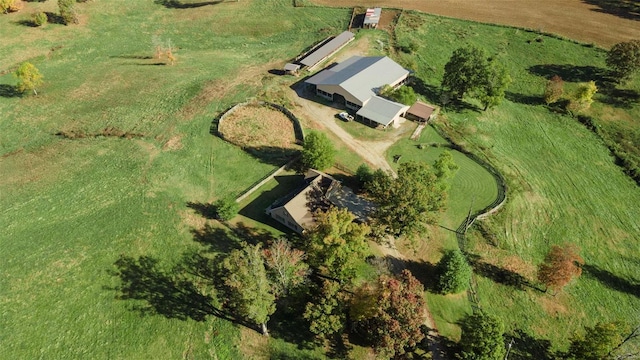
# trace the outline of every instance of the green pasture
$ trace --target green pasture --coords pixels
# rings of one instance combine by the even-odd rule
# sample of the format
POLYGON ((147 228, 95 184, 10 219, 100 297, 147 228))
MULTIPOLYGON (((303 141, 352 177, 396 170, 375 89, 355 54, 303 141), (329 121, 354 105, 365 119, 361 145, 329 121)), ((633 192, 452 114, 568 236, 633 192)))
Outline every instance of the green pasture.
MULTIPOLYGON (((494 164, 506 178, 509 186, 508 201, 501 213, 485 222, 498 245, 494 247, 476 231, 471 232, 469 249, 484 261, 495 264, 500 271, 509 265, 530 281, 535 280, 535 268, 551 245, 569 242, 579 244, 586 264, 582 277, 568 286, 563 294, 553 297, 526 286, 521 289, 505 280, 501 272, 478 275, 480 305, 503 319, 511 333, 521 330, 535 341, 548 338, 556 346, 563 347, 572 332, 598 321, 637 320, 640 303, 639 291, 640 257, 640 192, 636 184, 622 172, 601 140, 571 117, 554 113, 542 105, 542 94, 546 78, 555 74, 562 76, 570 88, 578 82, 596 80, 602 87, 589 114, 599 121, 607 120, 613 126, 624 126, 638 130, 637 120, 640 107, 637 103, 617 104, 603 83, 605 50, 517 29, 478 24, 405 11, 396 29, 397 43, 415 43, 416 51, 412 54, 398 53, 398 57, 412 60, 418 77, 422 80, 418 90, 429 100, 436 103, 444 65, 455 48, 469 43, 480 46, 507 66, 513 80, 503 105, 482 113, 471 99, 466 99, 467 106, 457 109, 447 106, 435 125, 449 130, 455 141, 494 164)), ((623 88, 637 90, 639 83, 637 79, 623 88)))
MULTIPOLYGON (((158 2, 117 1, 77 3, 82 24, 69 27, 51 23, 40 29, 20 24, 35 10, 57 11, 55 2, 29 2, 21 12, 0 16, 0 167, 1 274, 0 317, 2 358, 76 358, 109 359, 153 358, 240 359, 239 327, 212 315, 200 322, 181 306, 179 294, 163 293, 161 306, 150 306, 147 300, 118 300, 120 280, 114 273, 119 256, 146 256, 158 262, 156 267, 139 269, 135 275, 162 290, 173 267, 183 265, 183 256, 193 250, 208 251, 191 232, 199 230, 204 221, 198 205, 223 197, 236 195, 277 167, 222 141, 208 132, 213 119, 231 104, 256 95, 273 76, 268 73, 319 40, 345 29, 351 13, 345 9, 293 8, 289 1, 242 1, 180 9, 167 7, 158 2), (14 97, 9 91, 16 81, 9 73, 22 61, 30 61, 40 69, 45 81, 37 97, 14 97), (142 136, 132 139, 99 137, 68 140, 53 135, 61 130, 97 134, 109 127, 142 136), (178 60, 175 66, 163 65, 154 56, 153 36, 171 45, 178 60), (231 81, 244 74, 247 81, 231 81)), ((148 289, 141 289, 130 296, 150 299, 148 289)), ((196 1, 181 1, 188 5, 198 5, 196 1)))

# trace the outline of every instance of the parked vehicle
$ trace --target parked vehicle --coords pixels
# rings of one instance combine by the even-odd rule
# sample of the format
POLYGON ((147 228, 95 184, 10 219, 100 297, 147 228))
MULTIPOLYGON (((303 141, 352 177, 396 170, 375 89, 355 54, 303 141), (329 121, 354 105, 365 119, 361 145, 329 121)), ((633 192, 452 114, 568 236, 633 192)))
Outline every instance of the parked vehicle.
POLYGON ((345 121, 353 121, 354 119, 354 117, 348 113, 346 112, 342 112, 338 114, 338 116, 339 118, 345 121))

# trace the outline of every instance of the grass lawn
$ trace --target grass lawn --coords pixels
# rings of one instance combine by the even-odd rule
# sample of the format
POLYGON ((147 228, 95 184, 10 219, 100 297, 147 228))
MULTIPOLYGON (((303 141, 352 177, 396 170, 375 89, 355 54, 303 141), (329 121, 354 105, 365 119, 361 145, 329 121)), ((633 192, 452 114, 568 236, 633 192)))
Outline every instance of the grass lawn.
MULTIPOLYGON (((505 176, 509 184, 508 201, 501 213, 483 223, 499 246, 492 246, 475 231, 471 237, 470 250, 502 272, 477 275, 481 307, 501 316, 512 334, 519 330, 533 340, 550 339, 555 347, 565 347, 570 333, 595 322, 634 319, 640 304, 637 288, 640 270, 640 244, 636 241, 640 236, 640 190, 615 164, 608 150, 596 136, 572 118, 550 112, 541 102, 546 77, 558 73, 572 86, 581 81, 598 80, 603 72, 605 52, 598 48, 569 42, 517 29, 477 24, 408 12, 403 17, 395 32, 399 43, 417 42, 416 54, 397 54, 403 58, 413 58, 417 75, 424 81, 420 93, 436 103, 444 65, 455 48, 469 43, 482 47, 507 66, 513 80, 503 104, 484 113, 471 107, 459 110, 445 109, 436 125, 448 129, 457 142, 490 160, 505 176), (521 289, 500 277, 505 271, 535 281, 535 268, 551 245, 573 242, 580 246, 587 265, 581 278, 567 287, 563 294, 554 298, 530 288, 521 289)), ((637 102, 624 107, 613 104, 608 93, 597 96, 590 115, 615 114, 628 123, 639 110, 637 102)), ((637 89, 637 81, 626 87, 637 89)))

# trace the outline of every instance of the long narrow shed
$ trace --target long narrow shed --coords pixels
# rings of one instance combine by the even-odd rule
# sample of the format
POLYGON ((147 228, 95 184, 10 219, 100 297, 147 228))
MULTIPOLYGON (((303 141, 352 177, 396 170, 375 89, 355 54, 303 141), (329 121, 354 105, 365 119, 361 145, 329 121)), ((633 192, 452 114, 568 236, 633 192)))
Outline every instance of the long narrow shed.
POLYGON ((377 28, 378 25, 380 20, 381 14, 381 8, 370 8, 366 11, 364 20, 363 25, 366 28, 377 28))
POLYGON ((324 44, 298 62, 308 67, 310 70, 319 63, 327 58, 339 50, 347 44, 354 39, 354 34, 348 31, 345 31, 324 44))

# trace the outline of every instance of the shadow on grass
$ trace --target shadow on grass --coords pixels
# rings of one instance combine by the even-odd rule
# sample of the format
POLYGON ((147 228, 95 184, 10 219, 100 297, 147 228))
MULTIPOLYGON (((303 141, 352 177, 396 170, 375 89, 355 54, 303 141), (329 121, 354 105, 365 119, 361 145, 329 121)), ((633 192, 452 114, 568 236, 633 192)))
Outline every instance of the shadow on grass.
POLYGON ((16 24, 23 26, 30 27, 38 27, 38 25, 32 20, 24 20, 24 19, 16 22, 16 24))
POLYGON ((507 91, 505 94, 505 98, 510 101, 526 105, 540 105, 544 104, 544 99, 540 96, 520 94, 507 91))
POLYGON ((142 256, 137 259, 125 256, 121 256, 115 263, 116 270, 111 274, 120 278, 121 283, 116 289, 119 293, 116 298, 123 300, 140 300, 144 303, 134 306, 134 309, 144 314, 159 314, 169 318, 184 320, 190 318, 196 321, 204 321, 207 315, 223 315, 211 303, 213 299, 199 292, 193 283, 187 280, 163 270, 158 265, 159 261, 149 256, 142 256))
POLYGON ((212 1, 199 2, 193 3, 186 3, 182 1, 176 0, 155 0, 154 2, 163 6, 170 9, 186 9, 197 8, 210 5, 216 5, 225 2, 224 0, 212 1))
POLYGON ((610 272, 595 265, 586 264, 582 267, 586 276, 592 277, 596 279, 608 288, 640 298, 640 282, 627 279, 618 276, 610 272))
MULTIPOLYGON (((443 359, 454 359, 456 354, 460 351, 457 343, 446 337, 439 334, 434 336, 429 327, 423 325, 422 330, 423 333, 426 334, 424 339, 419 347, 426 352, 431 352, 430 344, 435 343, 439 345, 438 348, 439 349, 438 358, 443 359)), ((437 358, 433 355, 432 353, 432 358, 437 358)))
POLYGON ((280 167, 288 162, 299 154, 298 150, 291 148, 284 148, 272 146, 246 146, 242 149, 263 163, 280 167))
POLYGON ((0 84, 0 97, 10 98, 13 97, 21 97, 22 93, 17 90, 15 86, 4 84, 0 84))
POLYGON ((544 77, 550 79, 556 75, 560 76, 564 81, 573 82, 583 82, 594 81, 600 84, 611 82, 610 73, 607 69, 589 65, 587 66, 581 66, 570 64, 542 64, 540 65, 535 65, 528 68, 528 71, 532 74, 544 77))
MULTIPOLYGON (((277 222, 265 213, 266 209, 276 201, 282 202, 286 201, 286 197, 302 187, 304 182, 304 177, 301 175, 278 175, 273 178, 278 183, 274 188, 264 191, 253 200, 242 208, 239 212, 239 214, 260 223, 270 226, 276 226, 277 222)), ((283 225, 282 227, 278 227, 278 229, 286 229, 283 225)))
POLYGON ((420 281, 424 286, 426 290, 432 293, 438 293, 438 277, 436 265, 422 260, 418 261, 414 260, 404 259, 404 264, 408 270, 412 273, 414 277, 420 281))
POLYGON ((440 104, 440 99, 441 91, 436 86, 425 83, 421 78, 417 77, 411 77, 408 86, 412 88, 417 93, 424 96, 428 101, 434 104, 440 104))
POLYGON ((195 241, 207 247, 208 251, 219 253, 227 253, 232 250, 241 248, 243 239, 233 232, 224 228, 218 227, 214 227, 208 224, 206 224, 202 229, 192 229, 191 232, 195 241))
POLYGON ((544 339, 538 339, 520 329, 516 329, 513 334, 507 334, 505 337, 506 340, 513 339, 513 344, 511 349, 509 358, 513 360, 552 360, 557 358, 551 349, 551 341, 544 339))
POLYGON ((585 3, 599 7, 591 10, 593 11, 600 12, 617 16, 621 18, 632 20, 640 21, 640 1, 636 0, 582 0, 585 3))
POLYGON ((628 89, 620 89, 613 87, 607 87, 602 90, 602 93, 604 96, 603 102, 615 107, 627 109, 631 109, 634 105, 640 101, 640 94, 636 90, 628 89))
POLYGON ((45 12, 45 14, 47 17, 47 21, 48 23, 55 24, 66 25, 63 17, 59 14, 54 13, 50 12, 45 12))
POLYGON ((217 219, 217 209, 215 205, 210 203, 191 202, 187 202, 187 207, 193 209, 197 213, 203 217, 207 219, 217 219))
POLYGON ((480 256, 472 254, 468 254, 467 258, 475 273, 500 284, 513 287, 519 290, 523 290, 527 287, 542 291, 536 287, 525 277, 515 272, 489 263, 483 262, 480 256))

